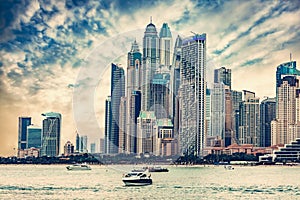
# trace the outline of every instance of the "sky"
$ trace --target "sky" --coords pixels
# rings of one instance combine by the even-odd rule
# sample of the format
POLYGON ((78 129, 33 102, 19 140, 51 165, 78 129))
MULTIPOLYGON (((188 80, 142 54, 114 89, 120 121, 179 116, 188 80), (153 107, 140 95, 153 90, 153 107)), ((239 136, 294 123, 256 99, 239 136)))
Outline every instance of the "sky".
POLYGON ((212 0, 208 1, 184 0, 157 0, 153 1, 141 0, 124 1, 120 0, 113 1, 107 0, 100 1, 82 0, 6 0, 0 2, 0 118, 0 156, 7 156, 16 155, 18 132, 18 116, 31 116, 33 124, 41 126, 42 118, 41 113, 50 112, 58 112, 62 114, 62 124, 61 141, 62 145, 69 140, 74 144, 76 130, 81 135, 87 135, 92 143, 103 134, 104 126, 104 110, 105 100, 109 92, 110 64, 114 62, 119 63, 126 69, 126 56, 135 38, 139 44, 141 50, 143 33, 151 15, 158 32, 164 22, 168 23, 174 38, 178 35, 185 36, 191 36, 191 32, 207 34, 207 78, 212 77, 213 70, 222 66, 232 69, 232 88, 236 90, 249 90, 254 92, 262 99, 275 96, 275 76, 276 68, 279 64, 290 61, 290 52, 294 61, 300 62, 300 1, 273 1, 269 0, 235 1, 212 0))

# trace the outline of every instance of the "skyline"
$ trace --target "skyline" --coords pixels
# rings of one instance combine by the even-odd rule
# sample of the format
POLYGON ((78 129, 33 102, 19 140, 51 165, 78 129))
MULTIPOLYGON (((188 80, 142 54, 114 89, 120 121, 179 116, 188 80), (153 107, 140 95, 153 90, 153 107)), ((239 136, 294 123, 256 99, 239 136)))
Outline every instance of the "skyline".
POLYGON ((293 59, 299 63, 300 48, 298 44, 300 37, 299 31, 300 25, 300 2, 273 1, 259 2, 241 2, 237 1, 221 2, 200 2, 195 7, 196 1, 143 2, 122 1, 111 3, 107 1, 72 4, 68 1, 65 5, 54 1, 47 5, 43 2, 32 1, 24 2, 25 6, 1 2, 0 51, 1 58, 0 67, 1 112, 0 155, 10 155, 15 154, 12 149, 17 147, 17 121, 19 116, 32 116, 34 124, 38 125, 40 114, 51 111, 62 113, 62 145, 69 139, 74 145, 76 129, 83 129, 78 132, 82 135, 100 135, 99 130, 104 133, 104 103, 109 91, 109 79, 105 79, 112 61, 120 63, 126 69, 126 62, 123 58, 131 48, 131 43, 136 39, 141 48, 142 35, 151 15, 158 31, 164 22, 168 23, 174 38, 179 33, 186 36, 191 35, 190 31, 207 34, 207 65, 208 77, 213 75, 213 69, 223 66, 232 70, 232 89, 237 90, 250 90, 263 100, 264 96, 275 97, 275 75, 277 66, 290 60, 289 56, 292 52, 293 59), (86 111, 79 106, 77 115, 72 106, 87 99, 80 97, 78 102, 74 93, 78 89, 83 89, 78 91, 94 92, 90 96, 97 96, 96 100, 91 102, 95 110, 100 128, 92 129, 86 125, 90 121, 89 115, 81 115, 86 111), (123 43, 111 42, 110 46, 105 46, 109 57, 103 65, 96 62, 95 52, 108 42, 112 41, 112 37, 123 43), (85 68, 89 63, 93 63, 92 69, 100 66, 96 74, 102 74, 91 82, 87 79, 81 79, 85 68), (78 122, 78 112, 83 121, 78 122), (100 88, 101 94, 93 88, 100 88), (85 133, 89 129, 92 133, 85 133))

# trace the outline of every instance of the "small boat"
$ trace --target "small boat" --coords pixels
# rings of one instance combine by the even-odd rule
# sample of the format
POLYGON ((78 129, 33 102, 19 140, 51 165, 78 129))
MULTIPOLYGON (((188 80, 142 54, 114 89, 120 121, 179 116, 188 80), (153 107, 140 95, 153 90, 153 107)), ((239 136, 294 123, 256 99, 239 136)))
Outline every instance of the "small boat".
POLYGON ((123 176, 122 180, 125 184, 127 186, 140 186, 151 185, 152 183, 151 174, 148 175, 144 172, 129 172, 123 176))
POLYGON ((91 167, 89 165, 85 164, 72 164, 74 165, 70 165, 66 167, 68 171, 69 170, 75 170, 79 171, 84 170, 91 170, 91 167))
POLYGON ((149 172, 167 172, 170 171, 166 168, 163 168, 159 166, 155 167, 150 167, 148 168, 149 172))
POLYGON ((234 168, 230 165, 224 165, 224 169, 229 170, 234 170, 234 168))

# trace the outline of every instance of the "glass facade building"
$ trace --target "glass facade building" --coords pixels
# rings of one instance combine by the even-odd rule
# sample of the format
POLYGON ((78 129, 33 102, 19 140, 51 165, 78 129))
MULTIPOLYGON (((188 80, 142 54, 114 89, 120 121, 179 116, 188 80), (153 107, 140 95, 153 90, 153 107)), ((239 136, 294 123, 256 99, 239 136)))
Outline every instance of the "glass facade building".
POLYGON ((61 113, 50 112, 41 115, 45 117, 43 121, 42 134, 42 144, 41 155, 44 156, 55 156, 59 155, 60 151, 60 144, 61 124, 61 113))
POLYGON ((18 149, 25 149, 27 145, 27 125, 28 127, 31 123, 31 117, 19 117, 18 132, 18 149))
POLYGON ((198 156, 202 156, 206 138, 205 133, 205 120, 206 80, 206 34, 197 35, 197 33, 196 35, 183 39, 182 45, 180 77, 180 112, 181 110, 180 119, 180 128, 179 132, 180 142, 180 150, 182 154, 192 154, 198 156))

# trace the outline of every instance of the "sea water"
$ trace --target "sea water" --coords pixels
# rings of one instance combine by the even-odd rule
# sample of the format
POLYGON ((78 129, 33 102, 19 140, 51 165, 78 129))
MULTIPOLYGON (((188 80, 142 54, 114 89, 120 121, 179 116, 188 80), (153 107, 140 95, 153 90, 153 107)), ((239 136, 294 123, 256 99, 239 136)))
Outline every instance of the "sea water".
POLYGON ((287 166, 251 166, 253 167, 234 166, 234 170, 227 170, 220 166, 163 166, 168 168, 170 172, 152 173, 153 185, 129 187, 124 185, 122 181, 122 175, 135 167, 127 165, 114 165, 106 166, 92 165, 92 170, 88 171, 67 171, 66 165, 0 165, 0 199, 174 199, 281 199, 300 199, 300 166, 295 166, 291 167, 287 166))

